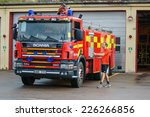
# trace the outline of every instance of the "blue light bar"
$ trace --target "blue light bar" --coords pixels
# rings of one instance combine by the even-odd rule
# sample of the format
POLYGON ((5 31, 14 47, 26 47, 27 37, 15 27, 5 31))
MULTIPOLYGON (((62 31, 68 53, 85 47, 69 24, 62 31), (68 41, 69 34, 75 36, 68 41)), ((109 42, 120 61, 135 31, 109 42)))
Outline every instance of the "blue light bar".
POLYGON ((46 55, 46 52, 44 51, 41 53, 44 55, 46 55))
POLYGON ((49 62, 53 62, 55 60, 52 58, 48 58, 47 61, 49 62))
POLYGON ((73 15, 73 11, 69 8, 67 14, 68 16, 72 16, 73 15))
POLYGON ((29 10, 28 13, 29 16, 33 16, 34 15, 34 11, 33 10, 29 10))
POLYGON ((34 55, 37 55, 39 53, 36 51, 34 51, 34 55))
POLYGON ((34 58, 28 57, 25 59, 29 62, 31 62, 33 59, 34 58))

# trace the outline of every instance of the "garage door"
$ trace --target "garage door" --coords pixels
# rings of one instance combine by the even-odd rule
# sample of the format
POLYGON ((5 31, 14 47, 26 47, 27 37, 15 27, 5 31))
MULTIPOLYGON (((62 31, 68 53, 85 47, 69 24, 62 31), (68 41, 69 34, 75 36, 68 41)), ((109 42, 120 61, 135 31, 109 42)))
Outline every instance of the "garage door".
MULTIPOLYGON (((83 14, 83 18, 84 22, 83 24, 85 28, 88 28, 91 24, 92 29, 96 29, 111 30, 115 35, 117 39, 116 52, 116 64, 115 71, 125 71, 125 12, 76 12, 75 11, 74 16, 78 17, 80 15, 78 14, 83 14)), ((22 15, 26 15, 26 13, 15 13, 13 19, 14 23, 18 23, 17 22, 18 17, 22 15)), ((55 13, 45 13, 42 15, 52 15, 55 13)), ((15 41, 14 43, 13 41, 13 51, 14 49, 15 41)), ((13 61, 14 61, 14 56, 12 60, 13 61)), ((13 63, 14 65, 14 62, 12 62, 13 63)))
POLYGON ((86 28, 88 28, 90 25, 92 29, 97 29, 102 30, 100 29, 107 30, 111 30, 116 37, 117 42, 116 47, 116 64, 115 71, 125 71, 125 24, 125 12, 77 12, 79 13, 74 13, 74 16, 78 17, 80 13, 84 16, 82 18, 84 21, 83 26, 86 28))

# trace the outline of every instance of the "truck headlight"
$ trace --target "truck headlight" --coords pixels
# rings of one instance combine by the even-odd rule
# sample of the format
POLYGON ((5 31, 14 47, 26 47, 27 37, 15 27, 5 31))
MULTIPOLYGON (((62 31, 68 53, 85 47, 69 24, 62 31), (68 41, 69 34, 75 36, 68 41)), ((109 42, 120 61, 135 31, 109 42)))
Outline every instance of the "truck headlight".
POLYGON ((74 65, 72 64, 61 64, 60 68, 63 69, 73 69, 74 67, 74 65))
POLYGON ((26 66, 27 66, 31 65, 27 62, 25 63, 22 64, 26 66))
POLYGON ((58 67, 59 67, 59 64, 53 64, 53 66, 58 67))
POLYGON ((23 63, 21 62, 16 62, 16 67, 22 67, 23 65, 23 63))

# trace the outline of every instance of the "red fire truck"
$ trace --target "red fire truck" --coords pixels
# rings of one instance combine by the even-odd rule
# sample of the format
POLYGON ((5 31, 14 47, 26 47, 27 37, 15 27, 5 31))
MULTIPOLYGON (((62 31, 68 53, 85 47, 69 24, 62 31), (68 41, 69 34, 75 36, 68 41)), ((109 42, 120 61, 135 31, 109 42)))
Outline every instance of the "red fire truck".
POLYGON ((95 57, 93 53, 98 53, 102 51, 101 44, 106 41, 110 50, 109 65, 109 74, 111 74, 111 70, 115 67, 115 36, 112 34, 104 32, 100 32, 92 30, 83 29, 83 23, 82 19, 71 16, 44 16, 32 15, 30 16, 23 16, 19 17, 18 22, 18 27, 14 26, 13 37, 16 41, 15 52, 14 52, 16 60, 15 63, 15 74, 20 76, 24 85, 33 85, 35 80, 41 78, 56 79, 60 78, 65 79, 69 79, 72 87, 78 88, 82 85, 83 81, 86 77, 98 79, 100 78, 101 66, 100 68, 101 62, 101 58, 95 57))

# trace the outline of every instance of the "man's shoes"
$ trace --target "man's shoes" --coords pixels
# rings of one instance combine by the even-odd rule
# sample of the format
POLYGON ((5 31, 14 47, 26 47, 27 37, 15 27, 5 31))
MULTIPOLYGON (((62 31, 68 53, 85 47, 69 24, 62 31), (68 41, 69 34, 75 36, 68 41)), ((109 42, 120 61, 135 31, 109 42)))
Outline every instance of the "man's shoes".
POLYGON ((98 88, 102 88, 103 86, 104 85, 100 84, 96 87, 98 88))
POLYGON ((111 87, 111 84, 106 84, 104 87, 108 88, 111 87))

